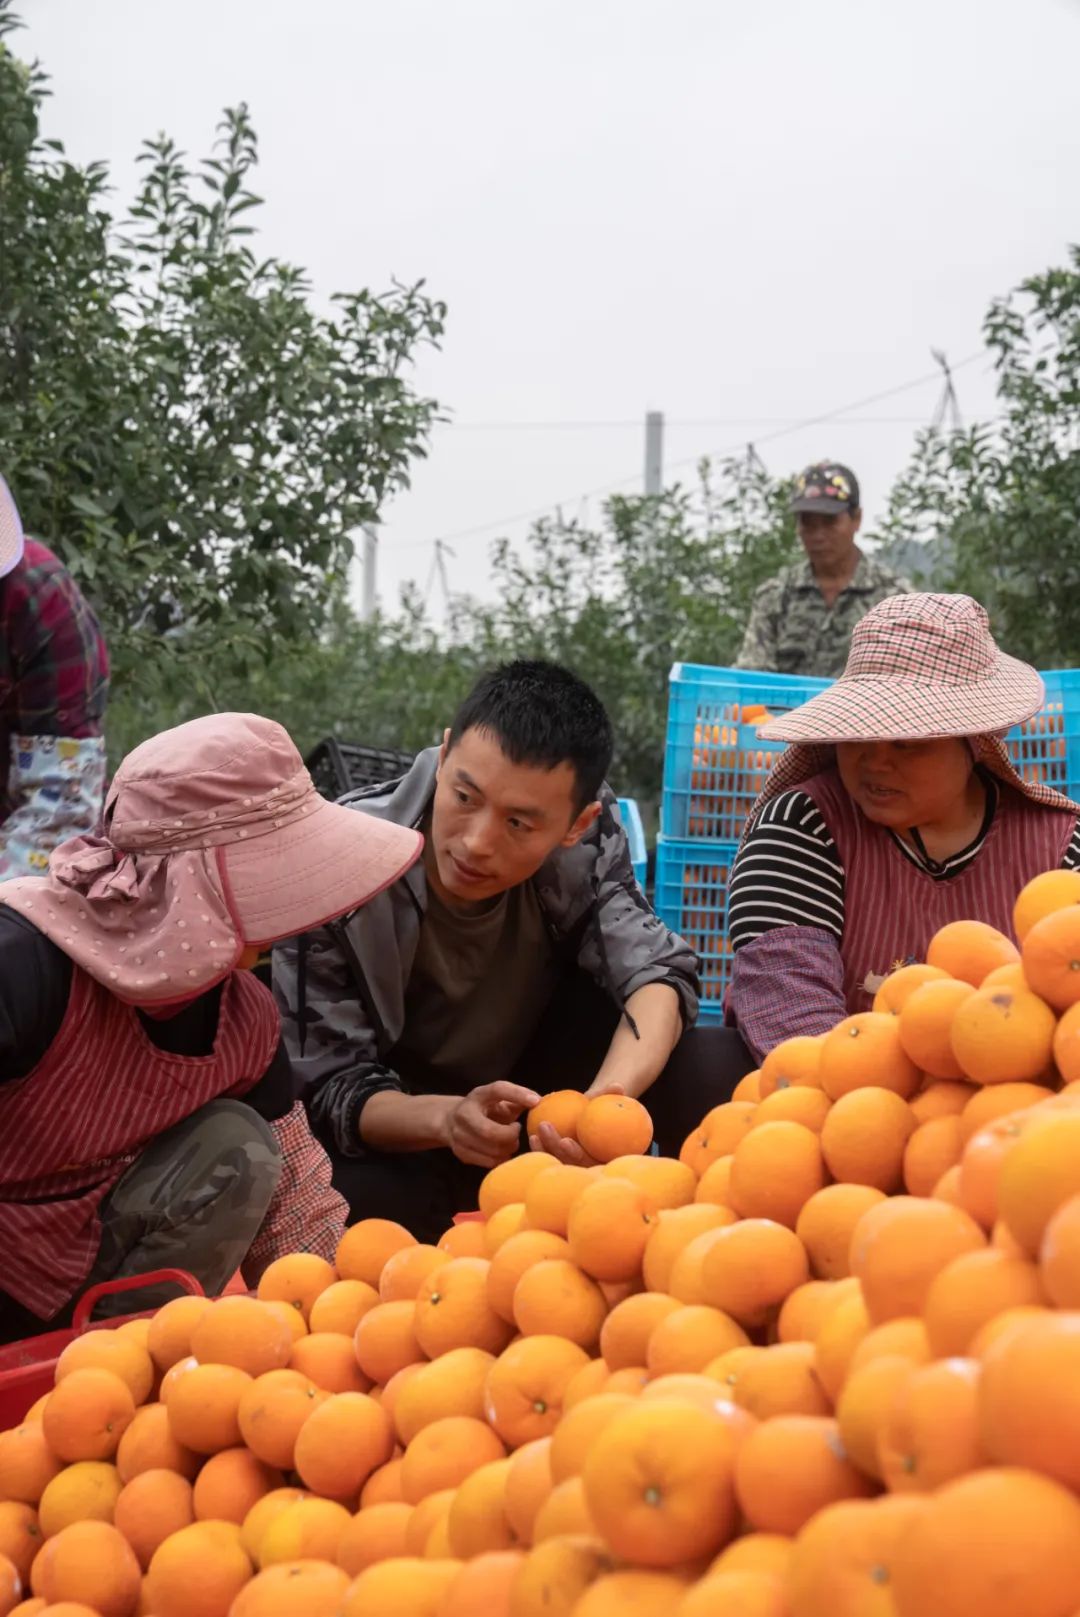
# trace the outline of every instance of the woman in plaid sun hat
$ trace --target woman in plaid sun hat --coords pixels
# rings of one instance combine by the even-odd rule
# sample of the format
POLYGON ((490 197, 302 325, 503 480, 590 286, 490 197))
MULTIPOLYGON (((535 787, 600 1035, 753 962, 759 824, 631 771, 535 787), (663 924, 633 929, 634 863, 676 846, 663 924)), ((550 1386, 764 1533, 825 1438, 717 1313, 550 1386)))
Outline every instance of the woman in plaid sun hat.
POLYGON ((1011 934, 1014 896, 1031 877, 1053 867, 1080 868, 1079 806, 1044 784, 1020 778, 1003 743, 1004 732, 1038 713, 1045 695, 1038 672, 997 649, 984 608, 964 595, 906 594, 885 599, 855 627, 844 676, 804 705, 762 726, 763 739, 788 741, 751 816, 730 876, 729 933, 735 956, 727 1013, 757 1058, 789 1036, 824 1032, 847 1014, 869 1009, 884 976, 906 961, 923 959, 932 934, 949 921, 973 917, 1011 934))

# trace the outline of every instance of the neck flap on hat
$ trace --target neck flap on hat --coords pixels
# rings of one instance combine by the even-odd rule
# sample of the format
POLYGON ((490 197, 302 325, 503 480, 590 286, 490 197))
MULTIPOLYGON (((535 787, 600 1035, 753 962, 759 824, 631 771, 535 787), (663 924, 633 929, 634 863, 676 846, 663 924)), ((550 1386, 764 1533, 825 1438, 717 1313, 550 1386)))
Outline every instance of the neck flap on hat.
POLYGON ((167 852, 126 853, 102 837, 78 837, 65 842, 52 853, 48 875, 14 880, 0 885, 0 902, 16 910, 55 943, 73 962, 120 999, 132 1004, 166 1006, 202 995, 229 974, 243 953, 244 939, 232 905, 220 848, 185 848, 167 852))
MULTIPOLYGON (((742 835, 745 839, 761 811, 768 802, 835 765, 835 746, 830 744, 812 744, 796 743, 786 748, 773 767, 758 798, 750 811, 742 835)), ((1080 805, 1048 786, 1026 780, 1018 772, 1001 737, 992 733, 966 737, 977 764, 985 767, 998 779, 1042 807, 1068 810, 1080 815, 1080 805)))

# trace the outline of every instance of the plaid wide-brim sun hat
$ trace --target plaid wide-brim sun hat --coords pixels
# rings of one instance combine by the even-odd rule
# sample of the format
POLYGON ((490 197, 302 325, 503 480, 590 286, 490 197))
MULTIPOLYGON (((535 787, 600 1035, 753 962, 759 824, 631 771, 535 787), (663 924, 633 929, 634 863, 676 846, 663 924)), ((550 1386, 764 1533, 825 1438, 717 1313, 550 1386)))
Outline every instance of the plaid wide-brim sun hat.
POLYGON ((1036 670, 999 650, 991 633, 987 613, 981 605, 965 595, 912 593, 889 597, 873 608, 854 628, 845 672, 833 685, 790 712, 769 721, 757 731, 764 740, 831 745, 851 741, 897 741, 999 734, 1032 717, 1044 703, 1044 683, 1036 670))
POLYGON ((4 479, 0 476, 0 578, 4 577, 16 567, 23 557, 25 542, 20 516, 13 497, 4 479))

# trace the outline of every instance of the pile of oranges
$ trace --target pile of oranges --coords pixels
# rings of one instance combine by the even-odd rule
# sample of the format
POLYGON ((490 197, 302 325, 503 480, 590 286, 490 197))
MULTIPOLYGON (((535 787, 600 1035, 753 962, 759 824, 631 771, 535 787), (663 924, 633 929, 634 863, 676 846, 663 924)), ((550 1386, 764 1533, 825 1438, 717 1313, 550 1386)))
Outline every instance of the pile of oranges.
POLYGON ((496 1167, 482 1183, 481 1222, 459 1224, 430 1247, 392 1223, 369 1219, 346 1232, 333 1266, 310 1254, 283 1258, 266 1272, 257 1297, 179 1298, 150 1318, 78 1337, 59 1359, 55 1387, 15 1430, 0 1434, 0 1617, 746 1617, 1076 1617, 1080 1612, 1080 876, 1053 872, 1024 888, 1014 914, 1020 946, 976 921, 943 928, 920 965, 902 967, 883 983, 874 1010, 778 1047, 686 1140, 679 1161, 650 1155, 647 1114, 625 1097, 548 1096, 540 1114, 585 1143, 595 1167, 565 1166, 536 1151, 496 1167))

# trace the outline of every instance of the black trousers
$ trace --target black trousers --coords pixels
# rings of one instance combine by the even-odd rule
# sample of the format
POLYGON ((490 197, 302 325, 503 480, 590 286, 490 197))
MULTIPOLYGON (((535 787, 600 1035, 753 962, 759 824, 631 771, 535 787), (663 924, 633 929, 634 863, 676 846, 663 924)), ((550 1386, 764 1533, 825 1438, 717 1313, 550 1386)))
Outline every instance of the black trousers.
MULTIPOLYGON (((350 1204, 350 1223, 369 1217, 389 1218, 407 1226, 419 1240, 434 1242, 450 1224, 454 1213, 474 1209, 484 1170, 462 1163, 448 1150, 393 1154, 373 1152, 362 1158, 346 1157, 330 1150, 334 1185, 350 1204)), ((689 1133, 711 1108, 729 1099, 739 1079, 754 1068, 754 1061, 735 1029, 706 1025, 688 1031, 673 1051, 665 1070, 642 1099, 653 1119, 655 1139, 662 1154, 675 1156, 689 1133)), ((575 970, 561 984, 537 1032, 511 1074, 513 1080, 545 1094, 560 1089, 584 1090, 594 1081, 615 1029, 618 1013, 591 980, 575 970)))

